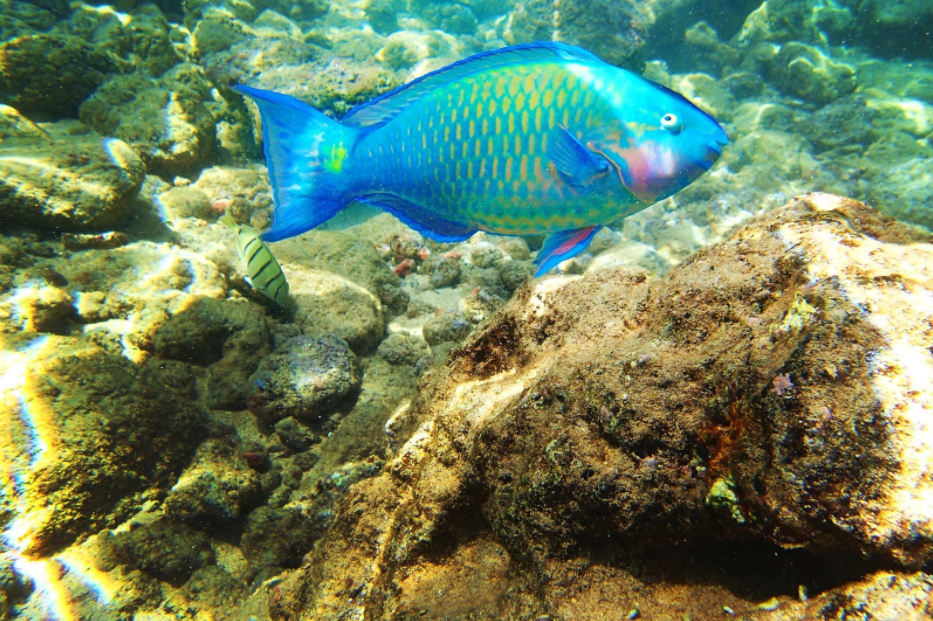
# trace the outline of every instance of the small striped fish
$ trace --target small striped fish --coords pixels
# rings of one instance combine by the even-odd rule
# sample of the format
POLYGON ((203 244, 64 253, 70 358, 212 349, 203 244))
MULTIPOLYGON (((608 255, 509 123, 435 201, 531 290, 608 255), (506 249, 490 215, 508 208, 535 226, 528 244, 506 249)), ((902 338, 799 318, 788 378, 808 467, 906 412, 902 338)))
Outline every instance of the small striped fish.
POLYGON ((682 189, 712 166, 729 140, 718 123, 679 94, 639 76, 607 64, 582 49, 554 42, 520 45, 476 55, 415 80, 354 109, 337 122, 292 97, 245 86, 233 87, 260 106, 264 147, 275 200, 274 226, 261 237, 275 242, 318 226, 355 201, 384 209, 434 241, 464 240, 478 230, 505 235, 550 234, 537 258, 539 275, 583 250, 599 228, 634 213, 682 189))
POLYGON ((272 300, 285 309, 288 303, 289 287, 281 268, 268 246, 260 240, 256 231, 251 226, 237 224, 231 215, 227 214, 220 218, 220 222, 235 230, 237 250, 247 272, 247 281, 253 288, 272 300))

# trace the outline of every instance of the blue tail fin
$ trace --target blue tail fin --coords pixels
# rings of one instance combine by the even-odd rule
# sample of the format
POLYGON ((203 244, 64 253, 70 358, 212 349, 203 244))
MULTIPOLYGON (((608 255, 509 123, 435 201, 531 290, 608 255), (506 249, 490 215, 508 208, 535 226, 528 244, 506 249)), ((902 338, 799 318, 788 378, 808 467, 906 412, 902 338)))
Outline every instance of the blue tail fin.
POLYGON ((261 115, 264 150, 275 204, 273 227, 260 236, 266 241, 276 241, 297 235, 313 228, 331 218, 352 201, 351 184, 346 173, 346 161, 363 130, 342 125, 310 106, 292 97, 269 91, 238 85, 233 90, 249 97, 258 105, 261 115))

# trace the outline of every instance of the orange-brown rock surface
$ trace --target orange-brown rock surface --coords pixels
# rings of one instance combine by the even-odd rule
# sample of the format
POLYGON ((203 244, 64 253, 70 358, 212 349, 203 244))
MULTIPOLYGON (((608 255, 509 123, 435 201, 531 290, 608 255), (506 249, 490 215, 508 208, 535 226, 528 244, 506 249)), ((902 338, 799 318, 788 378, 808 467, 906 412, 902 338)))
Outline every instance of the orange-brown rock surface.
POLYGON ((606 270, 581 277, 543 279, 526 286, 426 383, 417 403, 391 420, 393 436, 405 439, 380 476, 358 482, 348 493, 331 528, 299 569, 283 581, 266 583, 243 609, 280 619, 547 618, 551 619, 722 618, 732 612, 756 619, 828 619, 855 612, 893 619, 930 618, 933 580, 919 569, 933 560, 933 501, 933 247, 927 237, 898 225, 857 202, 826 195, 808 195, 743 228, 729 241, 699 253, 660 281, 632 270, 606 270))

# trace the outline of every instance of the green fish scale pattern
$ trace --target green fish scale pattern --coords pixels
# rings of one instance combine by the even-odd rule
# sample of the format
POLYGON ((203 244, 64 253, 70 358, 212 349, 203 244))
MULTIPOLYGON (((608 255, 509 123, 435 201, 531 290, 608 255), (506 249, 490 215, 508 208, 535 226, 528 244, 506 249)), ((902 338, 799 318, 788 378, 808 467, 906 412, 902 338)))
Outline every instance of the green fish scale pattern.
POLYGON ((395 193, 441 217, 497 233, 518 234, 579 228, 618 217, 618 206, 580 196, 562 180, 547 155, 556 131, 563 127, 581 139, 606 124, 614 110, 573 71, 562 65, 525 65, 487 71, 454 82, 429 93, 382 128, 370 134, 356 150, 363 155, 363 179, 366 186, 395 193))

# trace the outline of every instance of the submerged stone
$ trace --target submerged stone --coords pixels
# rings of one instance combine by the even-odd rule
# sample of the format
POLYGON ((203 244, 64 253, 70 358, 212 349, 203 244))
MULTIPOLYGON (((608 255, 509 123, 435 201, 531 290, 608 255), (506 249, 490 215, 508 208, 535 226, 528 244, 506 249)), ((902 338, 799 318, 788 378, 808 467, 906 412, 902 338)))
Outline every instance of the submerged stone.
POLYGON ((335 337, 314 337, 300 336, 284 341, 271 355, 264 357, 251 380, 250 409, 262 418, 274 422, 291 416, 300 421, 317 422, 338 410, 352 404, 359 392, 362 376, 357 358, 342 339, 335 337))
MULTIPOLYGON (((621 610, 634 599, 652 602, 652 611, 712 618, 729 609, 758 609, 759 600, 733 593, 730 585, 763 562, 754 584, 766 584, 785 561, 769 550, 804 548, 816 562, 871 555, 908 568, 933 560, 933 516, 922 499, 930 493, 931 443, 922 413, 932 407, 923 379, 933 372, 929 319, 931 241, 854 201, 827 195, 808 195, 744 227, 728 241, 700 252, 658 281, 641 272, 606 269, 574 279, 545 279, 522 292, 453 354, 433 385, 424 387, 411 415, 421 424, 379 475, 350 487, 351 498, 315 549, 306 569, 291 576, 282 592, 313 580, 313 596, 294 603, 304 615, 327 617, 352 614, 376 600, 399 616, 418 608, 451 614, 516 615, 517 608, 494 598, 478 608, 459 609, 470 587, 448 578, 466 555, 475 571, 485 571, 504 555, 528 568, 483 585, 497 592, 545 583, 518 607, 530 617, 545 609, 570 619, 606 605, 607 596, 621 610), (743 540, 766 553, 752 566, 733 562, 743 540), (646 563, 678 574, 672 582, 641 579, 646 563), (374 563, 370 543, 375 537, 388 552, 374 563), (365 594, 349 598, 348 585, 370 584, 365 594), (440 600, 419 585, 447 585, 440 600), (705 564, 709 557, 732 559, 733 565, 705 564), (569 584, 575 591, 573 602, 562 595, 569 584), (702 588, 687 576, 703 575, 702 588)), ((923 609, 909 594, 924 590, 924 580, 904 586, 903 611, 923 609)), ((870 585, 875 565, 862 566, 863 584, 870 585)), ((889 603, 872 599, 871 610, 886 610, 889 603)), ((815 611, 805 604, 795 620, 815 611)))
POLYGON ((42 138, 30 134, 20 125, 14 137, 4 137, 0 144, 0 221, 50 230, 79 232, 101 230, 119 224, 127 214, 143 180, 145 169, 143 162, 126 143, 99 135, 75 123, 58 123, 44 126, 42 138))
POLYGON ((202 412, 161 385, 152 374, 120 356, 111 355, 81 340, 61 337, 42 337, 23 342, 23 348, 10 355, 20 356, 25 367, 19 402, 0 402, 16 464, 23 487, 5 489, 7 496, 19 499, 16 520, 22 521, 24 548, 31 553, 43 553, 62 548, 87 533, 115 525, 139 507, 139 494, 153 485, 164 484, 177 474, 194 450, 204 423, 202 412), (29 417, 16 414, 21 407, 29 417))

